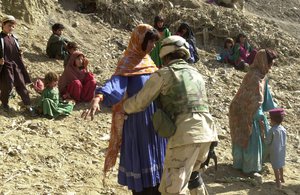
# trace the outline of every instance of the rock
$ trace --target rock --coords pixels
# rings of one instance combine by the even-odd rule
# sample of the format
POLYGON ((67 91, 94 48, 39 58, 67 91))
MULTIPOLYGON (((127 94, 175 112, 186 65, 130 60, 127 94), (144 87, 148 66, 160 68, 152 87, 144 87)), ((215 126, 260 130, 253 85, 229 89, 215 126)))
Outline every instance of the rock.
POLYGON ((72 23, 72 27, 76 28, 77 27, 79 26, 79 22, 75 21, 77 22, 72 23))

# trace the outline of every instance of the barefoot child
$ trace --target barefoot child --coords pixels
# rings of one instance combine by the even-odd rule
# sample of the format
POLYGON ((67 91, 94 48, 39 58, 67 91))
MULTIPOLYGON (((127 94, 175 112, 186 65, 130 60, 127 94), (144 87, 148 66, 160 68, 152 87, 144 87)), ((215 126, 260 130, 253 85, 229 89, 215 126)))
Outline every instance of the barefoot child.
POLYGON ((285 165, 286 145, 286 130, 281 124, 283 120, 285 114, 283 109, 281 108, 277 108, 269 111, 271 122, 271 124, 272 128, 268 131, 266 142, 270 148, 270 159, 275 176, 276 180, 276 184, 278 188, 281 188, 281 183, 284 183, 283 172, 283 166, 285 165))
POLYGON ((45 89, 43 91, 40 99, 37 106, 37 111, 41 114, 49 116, 47 117, 55 118, 60 115, 68 115, 72 112, 74 105, 74 103, 70 102, 69 104, 68 102, 64 103, 59 101, 59 93, 57 88, 58 80, 59 78, 57 74, 53 72, 50 72, 45 75, 44 82, 45 89))

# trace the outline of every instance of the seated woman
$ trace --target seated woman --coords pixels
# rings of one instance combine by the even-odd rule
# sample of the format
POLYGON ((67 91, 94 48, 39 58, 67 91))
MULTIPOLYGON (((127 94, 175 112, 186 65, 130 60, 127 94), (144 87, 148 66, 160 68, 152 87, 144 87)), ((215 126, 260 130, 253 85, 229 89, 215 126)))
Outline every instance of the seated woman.
POLYGON ((42 114, 47 116, 48 117, 55 118, 59 116, 60 115, 69 115, 72 111, 74 106, 74 102, 63 102, 59 101, 59 93, 57 89, 58 79, 59 78, 57 74, 53 72, 50 72, 45 75, 44 82, 44 86, 46 87, 42 90, 41 96, 35 109, 36 109, 39 114, 42 114))
POLYGON ((196 40, 193 32, 191 28, 188 23, 184 22, 179 26, 179 27, 176 33, 176 35, 178 35, 186 39, 186 40, 189 44, 189 49, 191 57, 188 60, 189 63, 196 63, 199 59, 199 57, 196 46, 196 40))
POLYGON ((224 63, 226 63, 234 65, 232 54, 233 54, 233 50, 234 40, 231 38, 226 38, 224 44, 224 48, 222 52, 220 53, 218 61, 224 63))
POLYGON ((82 52, 78 51, 74 51, 71 55, 67 65, 64 70, 64 71, 59 80, 58 87, 59 87, 59 91, 63 98, 64 99, 72 99, 76 101, 77 102, 88 102, 92 100, 94 95, 94 91, 96 87, 96 80, 94 79, 94 75, 90 72, 88 72, 87 65, 88 65, 88 61, 85 57, 82 52))
POLYGON ((241 33, 237 36, 236 41, 236 42, 233 49, 233 56, 234 65, 235 69, 240 70, 244 70, 245 68, 245 66, 249 66, 249 64, 252 64, 255 56, 257 52, 257 50, 252 47, 251 46, 248 42, 247 40, 247 36, 245 34, 241 33))

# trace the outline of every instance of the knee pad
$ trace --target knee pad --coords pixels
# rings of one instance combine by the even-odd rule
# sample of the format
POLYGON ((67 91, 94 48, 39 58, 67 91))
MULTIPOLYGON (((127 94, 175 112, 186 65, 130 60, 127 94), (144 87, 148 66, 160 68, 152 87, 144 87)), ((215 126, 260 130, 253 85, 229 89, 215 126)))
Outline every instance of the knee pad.
POLYGON ((200 173, 196 171, 192 172, 190 179, 188 183, 188 189, 190 190, 198 187, 202 185, 203 183, 203 181, 200 173))

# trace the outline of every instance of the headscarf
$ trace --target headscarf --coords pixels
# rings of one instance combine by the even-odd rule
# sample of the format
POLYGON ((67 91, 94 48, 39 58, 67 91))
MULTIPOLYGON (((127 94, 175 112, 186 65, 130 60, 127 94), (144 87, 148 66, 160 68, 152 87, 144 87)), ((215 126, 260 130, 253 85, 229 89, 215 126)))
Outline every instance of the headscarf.
POLYGON ((266 50, 262 49, 256 55, 254 61, 250 66, 250 70, 245 76, 239 89, 232 101, 229 108, 229 120, 230 132, 232 140, 232 143, 237 144, 244 148, 246 148, 248 145, 249 138, 252 133, 252 124, 253 118, 258 109, 262 104, 264 100, 264 96, 266 79, 266 75, 270 69, 270 65, 268 63, 266 50))
POLYGON ((70 84, 72 81, 77 80, 83 81, 86 75, 86 69, 89 61, 85 60, 84 65, 84 70, 79 70, 75 65, 75 61, 78 56, 83 55, 84 57, 84 54, 83 53, 79 51, 75 51, 75 52, 71 54, 70 58, 65 68, 63 73, 60 78, 58 84, 58 86, 60 93, 63 93, 68 84, 70 84))
POLYGON ((184 22, 182 23, 181 23, 176 33, 176 34, 181 36, 187 40, 187 42, 192 43, 196 46, 196 40, 193 32, 189 24, 185 22, 184 22), (183 29, 186 29, 187 30, 185 34, 182 34, 183 29))
MULTIPOLYGON (((145 35, 148 31, 153 29, 153 27, 149 25, 145 24, 141 24, 136 27, 132 33, 128 46, 124 54, 124 57, 118 62, 116 70, 114 74, 115 75, 130 76, 146 74, 151 74, 157 70, 156 66, 150 57, 146 52, 142 50, 142 45, 145 35)), ((118 103, 112 107, 112 122, 110 136, 109 144, 105 159, 104 168, 104 175, 106 175, 107 171, 111 169, 115 165, 116 161, 120 148, 122 140, 122 132, 124 121, 125 116, 123 112, 123 103, 126 99, 126 94, 125 97, 118 103)))
POLYGON ((181 37, 185 38, 188 43, 192 46, 194 51, 193 55, 195 59, 195 63, 196 62, 199 60, 199 55, 197 51, 196 44, 196 39, 192 30, 189 24, 185 22, 181 23, 176 33, 176 35, 183 36, 181 37), (187 30, 185 34, 182 34, 183 29, 186 29, 187 30))
POLYGON ((146 53, 147 52, 142 50, 142 44, 146 33, 151 30, 153 29, 153 27, 149 25, 145 24, 139 24, 134 30, 131 35, 131 37, 127 48, 124 53, 124 55, 120 60, 117 65, 116 71, 115 71, 114 75, 131 76, 137 75, 148 74, 155 72, 157 68, 150 56, 146 53))

